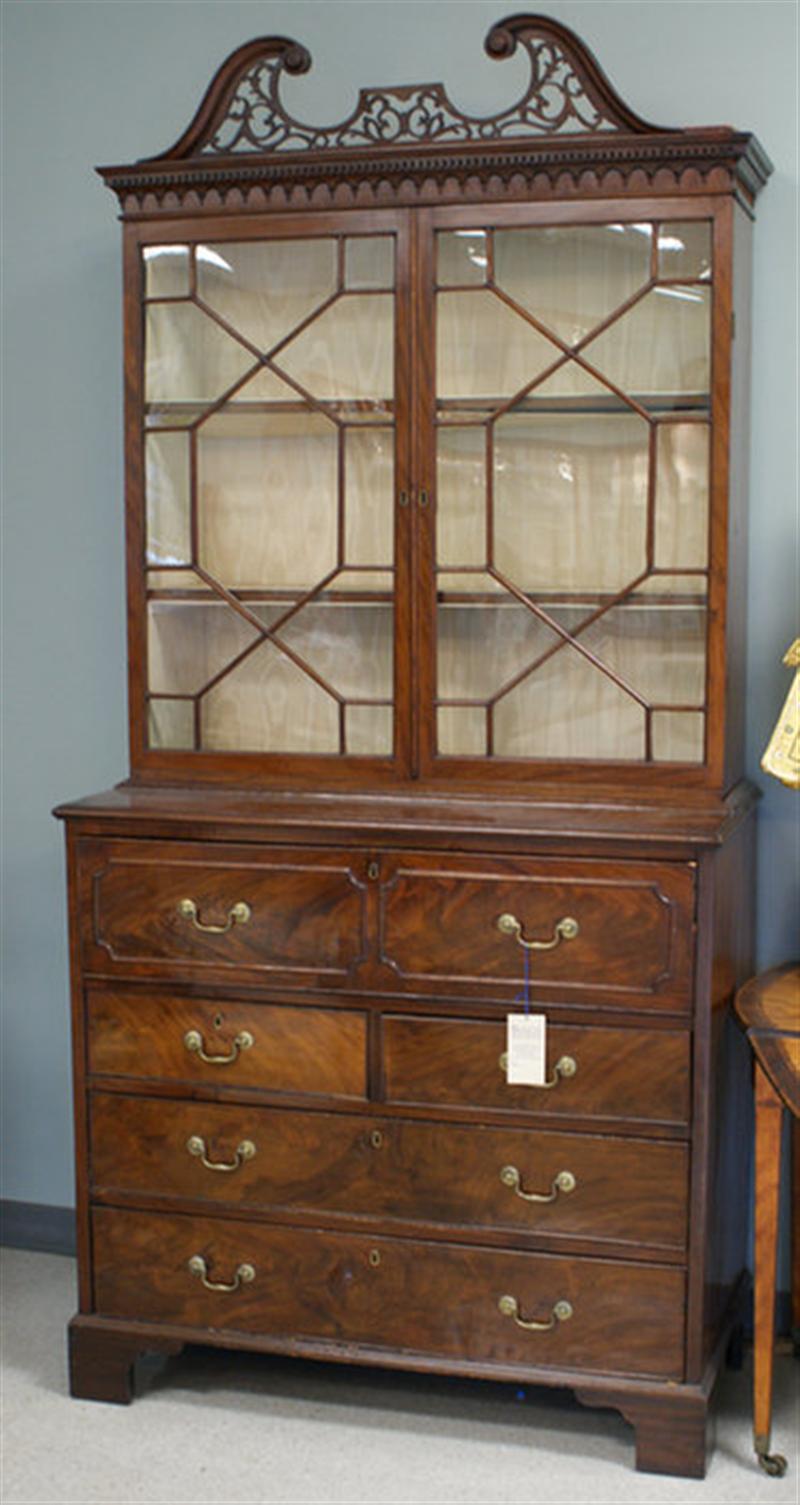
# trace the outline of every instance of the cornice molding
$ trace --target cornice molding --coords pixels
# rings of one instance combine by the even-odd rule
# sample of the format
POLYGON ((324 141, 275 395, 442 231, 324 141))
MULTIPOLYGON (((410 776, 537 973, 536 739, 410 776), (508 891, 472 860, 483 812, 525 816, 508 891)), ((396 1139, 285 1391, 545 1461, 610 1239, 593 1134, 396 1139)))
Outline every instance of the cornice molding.
POLYGON ((657 127, 641 119, 620 98, 585 45, 567 28, 545 17, 524 14, 511 17, 491 28, 484 45, 489 56, 501 60, 524 48, 530 61, 530 78, 524 94, 509 108, 491 117, 471 117, 455 108, 441 83, 361 90, 355 110, 340 124, 323 128, 298 121, 285 110, 279 93, 283 73, 306 73, 312 63, 307 50, 289 38, 259 38, 234 52, 216 73, 189 127, 167 152, 132 165, 97 169, 120 198, 125 216, 240 208, 309 208, 447 201, 456 191, 480 201, 527 196, 542 198, 614 193, 738 192, 749 207, 772 168, 755 137, 723 127, 686 130, 657 127))

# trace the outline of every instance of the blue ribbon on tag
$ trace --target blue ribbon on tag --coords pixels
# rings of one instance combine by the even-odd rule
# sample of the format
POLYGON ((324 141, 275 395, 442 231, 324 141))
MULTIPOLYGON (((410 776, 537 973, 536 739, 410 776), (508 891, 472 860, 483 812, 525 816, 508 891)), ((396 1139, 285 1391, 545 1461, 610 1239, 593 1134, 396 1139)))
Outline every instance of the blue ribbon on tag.
POLYGON ((523 1003, 523 1011, 526 1016, 530 1013, 530 953, 526 947, 523 951, 523 960, 524 964, 523 973, 523 990, 515 996, 514 1003, 523 1003))

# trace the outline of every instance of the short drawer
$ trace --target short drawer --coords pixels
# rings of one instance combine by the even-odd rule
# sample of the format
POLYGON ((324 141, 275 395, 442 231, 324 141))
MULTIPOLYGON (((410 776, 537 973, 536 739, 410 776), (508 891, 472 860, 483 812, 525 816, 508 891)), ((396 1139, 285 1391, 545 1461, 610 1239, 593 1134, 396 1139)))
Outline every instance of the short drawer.
POLYGON ((521 990, 526 942, 536 942, 536 949, 528 950, 531 989, 553 999, 603 1001, 616 1005, 688 1010, 690 1000, 693 950, 694 872, 692 865, 591 860, 444 857, 431 853, 382 858, 380 900, 380 955, 400 985, 412 992, 435 993, 446 987, 461 995, 506 1001, 521 990))
POLYGON ((586 1135, 446 1124, 386 1117, 251 1108, 238 1105, 142 1098, 100 1092, 93 1094, 91 1116, 92 1192, 107 1198, 124 1193, 202 1200, 233 1207, 333 1214, 563 1238, 577 1238, 681 1251, 685 1249, 688 1163, 686 1146, 586 1135))
POLYGON ((550 1087, 509 1086, 501 1059, 506 1043, 505 1023, 404 1016, 387 1016, 383 1027, 386 1101, 399 1103, 482 1107, 603 1123, 652 1124, 674 1127, 687 1125, 690 1106, 690 1037, 687 1031, 595 1026, 547 1025, 547 1075, 550 1087))
POLYGON ((163 973, 192 976, 218 970, 282 979, 298 984, 343 986, 366 952, 366 859, 364 855, 303 849, 248 848, 212 843, 83 840, 80 844, 80 906, 83 962, 87 970, 124 969, 129 975, 163 973))
POLYGON ((366 1018, 356 1011, 242 1003, 111 989, 89 988, 87 998, 89 1071, 96 1075, 169 1080, 225 1087, 256 1088, 272 1092, 303 1093, 360 1098, 366 1095, 366 1018))
POLYGON ((99 1208, 92 1213, 96 1310, 102 1316, 184 1325, 202 1332, 209 1329, 256 1334, 290 1347, 352 1344, 379 1357, 382 1350, 430 1355, 490 1366, 544 1367, 674 1379, 682 1378, 684 1274, 679 1268, 537 1254, 240 1222, 99 1208))

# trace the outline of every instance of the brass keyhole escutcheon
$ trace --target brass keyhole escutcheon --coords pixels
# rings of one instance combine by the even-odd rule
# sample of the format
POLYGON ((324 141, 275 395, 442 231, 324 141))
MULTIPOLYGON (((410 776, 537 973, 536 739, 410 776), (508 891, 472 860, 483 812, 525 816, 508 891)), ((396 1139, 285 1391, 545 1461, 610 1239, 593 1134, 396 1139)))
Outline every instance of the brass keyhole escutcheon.
POLYGON ((214 1018, 213 1023, 215 1029, 219 1030, 222 1026, 223 1022, 223 1015, 218 1013, 214 1018))
POLYGON ((381 1257, 380 1253, 376 1248, 369 1251, 368 1261, 370 1265, 374 1268, 378 1267, 381 1262, 381 1257))
POLYGON ((375 881, 378 879, 380 871, 379 865, 377 861, 372 861, 368 864, 367 871, 368 880, 375 881))
POLYGON ((378 1149, 382 1147, 384 1142, 382 1133, 379 1129, 375 1129, 371 1132, 370 1139, 370 1143, 373 1148, 378 1149))

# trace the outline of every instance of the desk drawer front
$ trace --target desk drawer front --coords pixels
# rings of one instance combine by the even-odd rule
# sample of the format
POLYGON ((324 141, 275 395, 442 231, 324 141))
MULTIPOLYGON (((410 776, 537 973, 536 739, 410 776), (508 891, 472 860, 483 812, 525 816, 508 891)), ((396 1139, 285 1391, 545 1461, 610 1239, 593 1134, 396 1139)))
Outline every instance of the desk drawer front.
POLYGON ((174 973, 178 967, 191 973, 230 969, 287 978, 296 984, 344 985, 366 950, 366 884, 364 855, 268 848, 255 855, 246 849, 213 844, 96 841, 81 844, 81 871, 84 962, 89 970, 174 973))
POLYGON ((178 1197, 246 1208, 296 1209, 424 1223, 609 1241, 680 1250, 685 1249, 688 1166, 686 1147, 582 1135, 453 1125, 379 1117, 264 1109, 95 1093, 92 1106, 92 1180, 94 1194, 110 1197, 119 1192, 178 1197))
POLYGON ((505 998, 518 992, 523 974, 523 940, 544 944, 531 952, 531 986, 551 998, 606 997, 615 1003, 688 1008, 693 947, 694 872, 691 866, 621 862, 463 858, 424 854, 417 857, 386 858, 381 871, 380 953, 404 987, 427 993, 450 983, 462 994, 505 998), (498 920, 505 915, 519 921, 519 931, 498 929, 498 920))
POLYGON ((686 1031, 547 1025, 547 1076, 556 1083, 550 1088, 508 1085, 500 1059, 506 1047, 505 1023, 404 1016, 388 1016, 384 1022, 384 1055, 387 1102, 492 1108, 601 1122, 656 1123, 672 1126, 687 1125, 690 1105, 690 1037, 686 1031), (562 1074, 556 1067, 566 1058, 576 1066, 573 1075, 562 1074))
POLYGON ((111 989, 89 989, 88 998, 89 1072, 141 1080, 164 1079, 209 1086, 255 1088, 273 1092, 307 1093, 360 1098, 366 1095, 366 1016, 354 1011, 216 1001, 111 989))
POLYGON ((94 1218, 96 1308, 100 1315, 294 1338, 338 1342, 458 1358, 480 1364, 551 1366, 679 1379, 682 1375, 684 1274, 678 1269, 541 1255, 257 1225, 240 1222, 95 1209, 94 1218), (527 1331, 499 1308, 502 1297, 512 1297, 522 1321, 552 1321, 549 1331, 527 1331), (554 1306, 567 1301, 573 1314, 563 1321, 552 1317, 554 1306), (203 1280, 236 1288, 224 1291, 207 1289, 203 1280))

